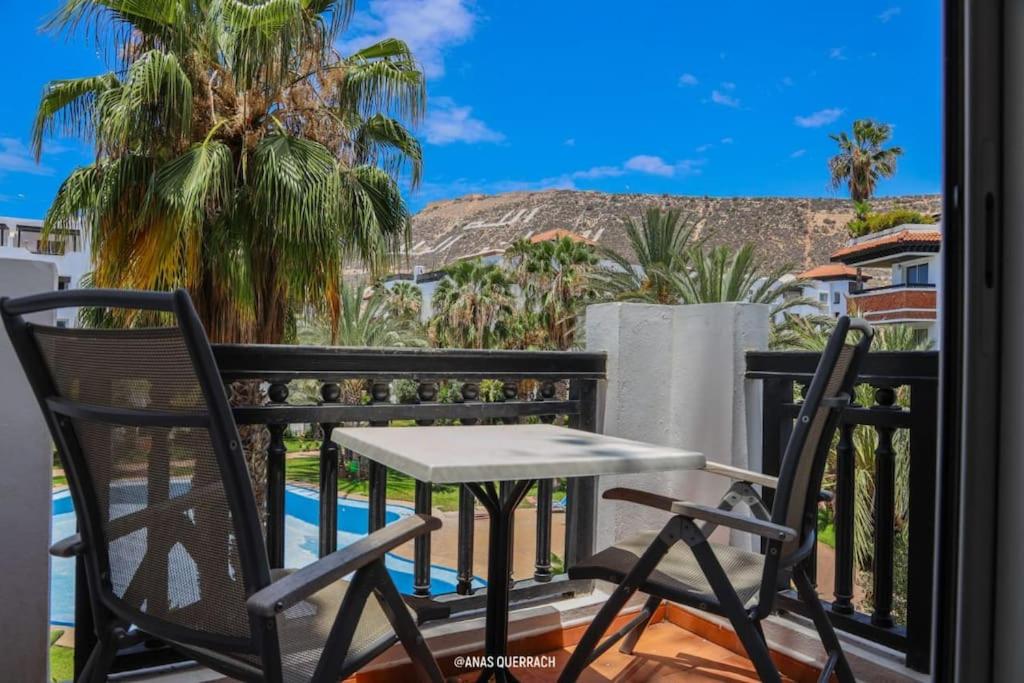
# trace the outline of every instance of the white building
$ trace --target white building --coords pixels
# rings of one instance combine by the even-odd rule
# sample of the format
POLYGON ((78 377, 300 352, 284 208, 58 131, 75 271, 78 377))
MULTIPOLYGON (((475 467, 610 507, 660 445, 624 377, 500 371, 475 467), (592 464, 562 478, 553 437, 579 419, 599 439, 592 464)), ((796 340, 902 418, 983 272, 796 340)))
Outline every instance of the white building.
POLYGON ((835 263, 815 267, 796 276, 801 282, 803 297, 814 303, 818 306, 797 306, 789 312, 804 315, 818 314, 826 314, 833 318, 847 313, 847 301, 849 296, 858 290, 869 277, 859 274, 856 269, 841 263, 835 263))
POLYGON ((891 281, 884 286, 862 287, 850 293, 849 310, 862 316, 874 325, 897 324, 906 325, 916 330, 922 338, 938 345, 937 302, 943 281, 940 254, 942 236, 939 224, 915 225, 907 224, 852 240, 831 255, 831 260, 852 268, 889 268, 891 281))
MULTIPOLYGON (((41 220, 0 216, 0 258, 7 258, 50 262, 56 264, 59 290, 80 287, 82 277, 91 269, 90 256, 86 234, 76 229, 43 237, 43 224, 41 220)), ((62 309, 57 312, 57 326, 74 326, 77 322, 77 309, 62 309)))

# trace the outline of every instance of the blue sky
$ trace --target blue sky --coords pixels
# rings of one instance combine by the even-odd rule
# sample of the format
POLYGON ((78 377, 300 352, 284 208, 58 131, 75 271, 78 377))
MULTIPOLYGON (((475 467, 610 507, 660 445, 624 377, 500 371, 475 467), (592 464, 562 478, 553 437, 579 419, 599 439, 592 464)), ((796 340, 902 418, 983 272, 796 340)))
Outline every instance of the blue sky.
MULTIPOLYGON (((418 132, 424 144, 425 170, 422 188, 407 195, 414 210, 431 201, 470 193, 557 188, 721 196, 829 196, 826 161, 835 148, 827 133, 849 128, 854 118, 871 117, 894 124, 894 142, 906 150, 895 179, 881 183, 879 195, 939 192, 941 149, 940 4, 897 0, 757 2, 640 1, 632 3, 520 0, 359 0, 358 13, 342 47, 350 48, 385 35, 409 41, 429 76, 429 112, 418 132)), ((59 4, 54 0, 7 5, 0 40, 6 49, 5 97, 0 100, 0 215, 42 216, 66 172, 91 158, 89 147, 71 139, 54 142, 38 166, 27 151, 31 124, 39 94, 47 80, 99 73, 105 68, 94 47, 80 37, 70 41, 37 32, 44 16, 59 4)))

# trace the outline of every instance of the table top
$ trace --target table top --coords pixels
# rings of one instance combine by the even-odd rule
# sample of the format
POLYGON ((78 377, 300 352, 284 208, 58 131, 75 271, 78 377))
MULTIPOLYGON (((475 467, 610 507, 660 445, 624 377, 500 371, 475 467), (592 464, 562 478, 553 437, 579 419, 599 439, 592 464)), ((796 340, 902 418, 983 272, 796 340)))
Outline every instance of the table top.
POLYGON ((460 483, 623 474, 704 468, 705 456, 698 452, 661 446, 550 425, 528 425, 335 428, 331 438, 340 446, 421 481, 436 483, 460 483))

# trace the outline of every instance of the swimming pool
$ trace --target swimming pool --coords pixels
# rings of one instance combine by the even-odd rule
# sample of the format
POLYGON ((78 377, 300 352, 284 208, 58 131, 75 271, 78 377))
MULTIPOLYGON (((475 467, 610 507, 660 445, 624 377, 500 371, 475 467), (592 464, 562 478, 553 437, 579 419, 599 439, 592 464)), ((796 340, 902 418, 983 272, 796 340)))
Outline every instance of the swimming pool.
MULTIPOLYGON (((317 560, 319 508, 318 492, 287 485, 285 499, 286 520, 285 529, 285 567, 300 567, 317 560)), ((53 558, 51 573, 51 622, 58 625, 72 626, 74 622, 74 559, 53 558)), ((368 507, 366 502, 354 500, 338 500, 338 548, 343 547, 366 535, 368 528, 368 507)), ((56 541, 75 534, 76 525, 72 502, 68 490, 55 492, 53 501, 52 539, 56 541)), ((399 590, 403 593, 411 593, 413 582, 413 561, 388 553, 385 563, 399 590)), ((436 595, 455 591, 457 578, 456 570, 438 565, 431 565, 431 592, 436 595)), ((387 524, 415 513, 410 506, 388 505, 386 509, 387 524)), ((484 581, 474 578, 474 586, 483 587, 484 581)))

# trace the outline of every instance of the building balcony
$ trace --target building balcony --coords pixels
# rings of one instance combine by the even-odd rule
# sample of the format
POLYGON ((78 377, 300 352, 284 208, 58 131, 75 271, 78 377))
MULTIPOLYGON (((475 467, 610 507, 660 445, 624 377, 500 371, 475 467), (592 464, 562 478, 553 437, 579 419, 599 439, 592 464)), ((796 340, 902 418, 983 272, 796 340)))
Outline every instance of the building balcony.
MULTIPOLYGON (((581 429, 595 429, 601 412, 597 387, 606 380, 609 364, 604 353, 369 350, 221 345, 214 351, 225 382, 261 381, 268 390, 269 404, 234 409, 238 424, 265 425, 269 432, 267 472, 267 546, 271 566, 284 566, 286 544, 285 485, 304 485, 322 520, 342 497, 361 498, 371 519, 394 503, 439 516, 444 524, 429 544, 411 543, 397 552, 411 578, 407 600, 424 622, 424 632, 447 674, 473 681, 478 673, 459 666, 459 657, 482 653, 484 591, 476 578, 485 574, 489 536, 482 510, 465 491, 416 486, 414 502, 395 498, 382 466, 368 468, 369 489, 339 494, 339 468, 350 458, 324 437, 335 424, 357 421, 395 429, 407 424, 553 421, 581 429), (356 382, 370 389, 371 403, 345 404, 338 386, 356 382), (318 435, 303 447, 286 438, 290 425, 309 424, 318 435), (484 401, 478 388, 488 377, 501 379, 502 396, 484 401), (439 401, 439 385, 461 381, 459 396, 450 402, 439 401), (303 478, 289 464, 298 456, 315 462, 303 478), (392 398, 396 380, 404 380, 416 390, 392 398), (439 565, 451 575, 447 587, 432 581, 439 565), (325 458, 333 467, 317 466, 325 458)), ((823 507, 830 522, 815 553, 818 591, 835 626, 845 635, 844 648, 859 679, 919 680, 929 661, 934 510, 931 496, 912 495, 903 519, 878 527, 871 537, 872 572, 857 564, 854 545, 854 481, 860 475, 858 449, 872 442, 877 513, 893 519, 897 505, 895 454, 904 446, 911 454, 909 483, 926 489, 934 485, 937 355, 929 352, 871 353, 861 378, 873 401, 846 409, 841 427, 834 481, 835 501, 823 507), (900 524, 916 530, 905 554, 895 552, 900 524), (894 445, 893 434, 899 429, 908 439, 894 445)), ((552 682, 613 586, 568 579, 563 571, 595 548, 601 518, 609 502, 599 498, 596 480, 543 481, 517 514, 509 652, 538 658, 513 672, 523 680, 552 682)), ((613 648, 592 663, 580 681, 758 680, 727 621, 679 606, 662 605, 632 656, 613 648)), ((762 384, 761 400, 746 407, 763 426, 763 472, 778 474, 783 446, 818 358, 814 353, 748 352, 739 382, 762 384)), ((786 590, 779 596, 780 613, 766 621, 766 634, 781 672, 790 680, 816 680, 826 656, 792 592, 786 590)), ((116 668, 124 672, 171 666, 148 681, 225 680, 219 675, 193 667, 183 672, 179 654, 155 640, 119 654, 116 668)), ((400 645, 355 677, 357 681, 414 680, 400 645)), ((65 629, 79 669, 95 642, 89 629, 65 629)), ((313 529, 308 543, 326 553, 338 542, 334 535, 313 529)), ((83 589, 73 611, 76 623, 89 623, 89 606, 83 589)), ((694 379, 696 388, 722 379, 717 373, 694 379)), ((618 619, 625 624, 632 616, 627 610, 618 619)))
POLYGON ((900 284, 861 289, 848 295, 848 307, 851 312, 855 312, 872 323, 887 323, 923 321, 936 321, 937 293, 935 283, 902 283, 900 284))

